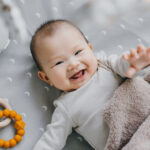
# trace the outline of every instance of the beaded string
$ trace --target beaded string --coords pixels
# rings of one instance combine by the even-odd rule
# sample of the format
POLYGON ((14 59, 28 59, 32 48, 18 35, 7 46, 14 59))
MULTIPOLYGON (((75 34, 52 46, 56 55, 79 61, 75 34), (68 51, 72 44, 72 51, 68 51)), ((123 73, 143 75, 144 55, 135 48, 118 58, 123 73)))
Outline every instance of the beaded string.
POLYGON ((14 127, 16 128, 17 132, 15 136, 13 136, 15 137, 11 139, 7 141, 6 141, 2 139, 0 139, 0 147, 8 148, 13 147, 22 140, 22 137, 25 133, 24 126, 25 128, 25 123, 26 122, 22 121, 22 117, 20 114, 16 114, 18 113, 14 110, 11 110, 6 109, 2 110, 4 111, 0 110, 0 119, 5 116, 6 117, 11 119, 15 122, 14 127))

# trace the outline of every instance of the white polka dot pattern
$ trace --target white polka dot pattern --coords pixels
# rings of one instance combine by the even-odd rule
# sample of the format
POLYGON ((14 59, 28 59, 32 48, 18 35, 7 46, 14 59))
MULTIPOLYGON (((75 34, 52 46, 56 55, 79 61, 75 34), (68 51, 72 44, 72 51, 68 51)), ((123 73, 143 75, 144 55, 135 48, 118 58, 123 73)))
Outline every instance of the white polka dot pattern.
MULTIPOLYGON (((6 50, 0 54, 0 97, 1 97, 10 103, 10 104, 17 112, 21 114, 23 118, 26 123, 26 128, 25 126, 26 133, 22 142, 13 150, 28 150, 33 149, 33 147, 37 141, 44 132, 46 128, 46 126, 50 123, 53 110, 54 110, 53 101, 56 97, 60 95, 60 92, 53 88, 49 86, 38 78, 37 73, 38 69, 36 68, 31 55, 29 48, 29 42, 25 45, 21 45, 18 39, 14 37, 9 37, 8 32, 3 39, 0 38, 0 53, 2 48, 6 50)), ((137 44, 142 43, 150 46, 150 32, 149 28, 150 24, 150 17, 141 13, 141 12, 134 16, 127 16, 123 16, 110 17, 106 16, 105 20, 103 22, 107 21, 107 19, 113 21, 108 25, 101 27, 102 19, 99 15, 95 14, 93 15, 91 11, 93 6, 94 2, 86 0, 79 1, 69 0, 62 1, 54 0, 32 0, 32 4, 30 0, 19 0, 15 1, 21 9, 24 18, 27 25, 27 29, 30 35, 29 41, 31 38, 31 36, 39 25, 47 20, 52 19, 60 18, 69 19, 79 25, 85 34, 87 39, 91 42, 94 48, 94 52, 102 50, 109 54, 114 53, 120 54, 125 51, 136 46, 137 44), (117 23, 113 24, 116 19, 117 23), (96 18, 93 16, 99 16, 96 18)), ((78 149, 83 150, 91 150, 91 147, 85 142, 84 138, 83 138, 73 131, 73 133, 68 141, 64 150, 69 149, 74 150, 78 149)), ((7 136, 14 132, 11 128, 8 129, 10 130, 0 131, 0 135, 7 138, 7 136)))

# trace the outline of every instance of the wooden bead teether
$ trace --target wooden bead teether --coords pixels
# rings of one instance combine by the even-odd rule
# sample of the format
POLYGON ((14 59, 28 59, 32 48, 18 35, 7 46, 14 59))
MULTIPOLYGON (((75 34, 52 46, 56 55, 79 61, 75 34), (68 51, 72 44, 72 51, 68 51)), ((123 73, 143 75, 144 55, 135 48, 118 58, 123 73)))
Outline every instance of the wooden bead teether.
POLYGON ((16 114, 18 113, 14 110, 12 110, 8 103, 0 99, 0 105, 1 105, 7 109, 1 110, 0 111, 0 120, 3 116, 7 118, 6 119, 0 122, 0 126, 1 128, 9 124, 12 119, 15 122, 14 127, 15 127, 17 131, 16 134, 13 139, 8 140, 6 141, 2 139, 0 139, 0 147, 8 148, 13 147, 22 140, 22 137, 25 133, 24 126, 25 128, 25 123, 26 122, 22 121, 22 116, 20 114, 16 114))
MULTIPOLYGON (((0 122, 0 128, 2 128, 8 125, 9 123, 10 125, 11 119, 10 118, 6 118, 0 122)), ((4 107, 5 109, 12 110, 11 106, 5 101, 1 99, 0 100, 0 105, 4 107)), ((2 110, 1 112, 0 110, 0 118, 2 118, 3 114, 2 110)))

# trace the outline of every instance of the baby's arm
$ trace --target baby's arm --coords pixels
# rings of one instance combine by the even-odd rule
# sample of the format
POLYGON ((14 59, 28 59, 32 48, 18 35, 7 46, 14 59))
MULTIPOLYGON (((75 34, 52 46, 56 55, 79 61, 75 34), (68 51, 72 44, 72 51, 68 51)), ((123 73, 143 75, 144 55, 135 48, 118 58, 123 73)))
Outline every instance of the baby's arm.
POLYGON ((110 69, 113 73, 117 74, 123 78, 127 77, 126 76, 126 73, 129 67, 129 63, 123 59, 122 58, 122 57, 115 54, 113 54, 109 56, 108 57, 104 51, 101 51, 97 53, 97 58, 98 58, 100 62, 100 66, 101 66, 107 69, 107 67, 109 71, 110 69))
POLYGON ((131 50, 129 54, 124 54, 121 56, 119 56, 114 54, 109 56, 106 56, 106 55, 103 51, 99 52, 97 56, 101 63, 108 67, 110 69, 115 73, 121 76, 122 78, 129 77, 129 78, 132 77, 133 74, 142 69, 150 64, 150 48, 145 49, 140 45, 137 47, 136 54, 135 51, 131 50), (132 67, 134 66, 135 68, 132 67))
POLYGON ((148 48, 143 47, 145 46, 139 45, 138 46, 136 50, 132 49, 131 49, 129 54, 123 54, 122 58, 127 61, 128 61, 128 62, 130 66, 126 74, 126 76, 130 78, 138 71, 144 68, 149 65, 150 65, 150 47, 148 48))
POLYGON ((56 108, 52 116, 51 124, 48 125, 47 128, 46 132, 44 133, 35 146, 33 150, 62 150, 66 143, 67 138, 70 133, 71 135, 72 129, 72 121, 69 117, 67 113, 64 108, 56 107, 56 108))

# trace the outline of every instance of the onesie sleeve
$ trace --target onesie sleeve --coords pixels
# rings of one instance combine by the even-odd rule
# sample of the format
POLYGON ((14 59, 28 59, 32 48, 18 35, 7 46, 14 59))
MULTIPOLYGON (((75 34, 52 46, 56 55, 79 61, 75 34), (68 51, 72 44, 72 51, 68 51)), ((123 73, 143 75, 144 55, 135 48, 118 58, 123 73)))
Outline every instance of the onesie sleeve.
POLYGON ((97 58, 100 62, 100 64, 101 64, 107 67, 113 71, 115 73, 119 75, 123 78, 127 77, 126 76, 127 71, 129 67, 129 63, 123 59, 121 58, 123 57, 114 54, 109 56, 106 55, 105 52, 101 51, 96 54, 97 58))
POLYGON ((57 106, 54 111, 53 115, 52 116, 51 124, 47 125, 47 128, 45 133, 44 133, 36 144, 33 150, 62 150, 66 143, 67 138, 70 133, 71 135, 72 129, 72 121, 65 110, 66 109, 62 106, 57 106))

